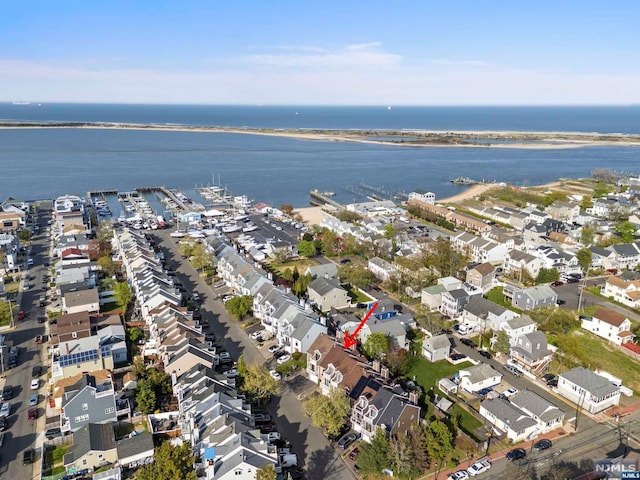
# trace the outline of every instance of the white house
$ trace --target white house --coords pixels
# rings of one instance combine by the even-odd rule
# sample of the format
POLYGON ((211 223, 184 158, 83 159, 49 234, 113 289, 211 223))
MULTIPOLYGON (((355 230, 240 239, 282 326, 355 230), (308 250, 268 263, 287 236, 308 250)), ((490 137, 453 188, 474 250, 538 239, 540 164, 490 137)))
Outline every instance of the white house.
POLYGON ((577 367, 569 371, 562 373, 558 376, 558 380, 557 393, 589 412, 594 414, 619 404, 620 398, 620 388, 604 377, 595 373, 592 371, 583 367, 577 367))
POLYGON ((530 390, 521 390, 509 399, 512 404, 527 414, 537 422, 538 433, 546 433, 562 426, 565 415, 565 413, 556 406, 547 400, 530 390))
POLYGON ((425 358, 432 362, 443 360, 448 357, 451 350, 451 340, 444 334, 424 339, 422 346, 422 353, 425 358))
POLYGON ((633 340, 634 335, 630 332, 631 324, 629 319, 623 315, 613 311, 600 307, 592 317, 584 316, 581 317, 581 327, 588 331, 597 335, 617 345, 633 340))
POLYGON ((368 268, 375 277, 383 281, 387 281, 390 278, 398 273, 396 268, 388 262, 378 257, 373 257, 368 262, 368 268))
POLYGON ((422 190, 416 190, 409 193, 408 197, 408 201, 418 200, 434 205, 435 203, 436 197, 433 192, 429 192, 422 190))
POLYGON ((501 383, 502 374, 495 370, 489 364, 481 363, 464 369, 459 370, 460 387, 466 391, 472 393, 489 387, 493 387, 501 383))
POLYGON ((501 398, 485 400, 481 403, 479 413, 491 423, 496 428, 505 433, 508 439, 515 443, 534 437, 538 427, 538 423, 525 412, 508 401, 508 400, 501 398))
POLYGON ((602 294, 607 297, 611 297, 616 301, 633 308, 640 308, 640 281, 636 280, 626 281, 618 277, 611 276, 606 281, 602 289, 602 294))

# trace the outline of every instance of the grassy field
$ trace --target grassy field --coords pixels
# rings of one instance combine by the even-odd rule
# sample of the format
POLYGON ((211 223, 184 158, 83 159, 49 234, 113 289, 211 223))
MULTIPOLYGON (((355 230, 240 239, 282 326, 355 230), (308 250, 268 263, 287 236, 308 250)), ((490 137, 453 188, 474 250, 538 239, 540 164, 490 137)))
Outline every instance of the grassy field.
POLYGON ((299 273, 303 274, 306 269, 310 266, 318 265, 318 262, 313 259, 303 258, 295 260, 290 260, 283 262, 273 261, 269 263, 269 266, 281 274, 286 270, 290 269, 292 270, 297 267, 299 273))
POLYGON ((120 314, 122 313, 122 309, 118 304, 114 302, 109 302, 111 303, 107 303, 100 306, 100 312, 103 313, 115 313, 120 314))
POLYGON ((463 408, 457 403, 455 403, 452 409, 452 415, 459 415, 460 419, 460 428, 469 434, 475 437, 476 435, 474 432, 479 428, 483 426, 483 423, 463 408))
POLYGON ((372 301, 372 298, 365 294, 364 294, 356 289, 357 288, 350 287, 348 291, 348 295, 352 300, 352 304, 360 303, 364 303, 372 301))
POLYGON ((505 297, 503 293, 503 287, 495 287, 486 293, 486 298, 491 301, 508 309, 518 313, 522 313, 521 310, 511 305, 511 303, 505 297))
POLYGON ((454 365, 445 360, 433 363, 420 356, 415 359, 407 375, 407 378, 413 380, 422 387, 426 393, 431 387, 435 388, 438 380, 444 377, 450 376, 462 369, 473 365, 469 362, 465 362, 458 365, 454 365))

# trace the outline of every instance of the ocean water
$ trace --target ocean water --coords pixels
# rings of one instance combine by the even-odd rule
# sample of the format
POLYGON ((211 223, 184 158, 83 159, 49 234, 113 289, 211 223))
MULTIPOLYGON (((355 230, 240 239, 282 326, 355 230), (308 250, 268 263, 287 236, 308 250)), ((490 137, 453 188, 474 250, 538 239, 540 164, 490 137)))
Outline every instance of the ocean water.
MULTIPOLYGON (((542 184, 563 177, 585 177, 596 167, 636 173, 640 170, 640 147, 598 147, 546 150, 472 148, 428 148, 301 140, 279 137, 221 133, 69 129, 0 129, 0 198, 43 199, 66 193, 83 194, 90 190, 113 189, 127 191, 137 187, 164 185, 171 188, 178 188, 195 197, 195 185, 212 184, 214 175, 236 195, 247 194, 253 199, 274 204, 291 203, 296 206, 307 206, 311 188, 335 191, 337 200, 342 202, 361 201, 362 197, 353 194, 349 187, 363 183, 394 192, 409 192, 415 189, 431 190, 440 198, 460 192, 466 188, 449 183, 450 179, 459 176, 524 185, 542 184)), ((39 108, 20 107, 39 112, 39 108)), ((127 121, 137 121, 135 116, 127 121)))

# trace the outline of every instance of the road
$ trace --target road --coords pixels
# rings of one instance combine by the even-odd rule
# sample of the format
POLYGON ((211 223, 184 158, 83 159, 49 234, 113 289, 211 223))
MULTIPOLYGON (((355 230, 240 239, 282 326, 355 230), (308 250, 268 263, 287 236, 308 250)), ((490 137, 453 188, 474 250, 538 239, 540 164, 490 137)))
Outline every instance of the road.
MULTIPOLYGON (((39 477, 40 462, 30 465, 22 465, 22 451, 42 445, 42 438, 36 446, 37 435, 37 427, 44 428, 44 379, 46 379, 47 357, 43 349, 34 343, 34 337, 44 334, 44 325, 37 322, 37 317, 44 315, 44 309, 39 307, 39 296, 45 293, 42 277, 46 272, 43 262, 48 261, 49 256, 47 235, 42 233, 32 239, 30 257, 34 259, 34 265, 26 271, 30 278, 31 289, 22 292, 20 300, 20 309, 26 313, 26 320, 16 322, 16 329, 8 336, 20 350, 17 366, 7 371, 4 384, 12 386, 14 391, 11 403, 11 414, 8 419, 8 426, 1 451, 0 468, 0 477, 10 479, 27 479, 39 477), (39 401, 39 417, 37 423, 27 420, 28 398, 34 391, 30 389, 32 366, 43 365, 43 372, 40 378, 39 401)), ((47 223, 48 217, 41 213, 38 222, 43 233, 47 223)))
MULTIPOLYGON (((319 430, 311 425, 310 420, 302 411, 301 405, 291 387, 285 381, 280 396, 274 398, 267 408, 278 427, 279 432, 292 444, 306 473, 308 479, 343 480, 354 478, 350 471, 340 458, 339 453, 319 430)), ((170 265, 174 266, 178 280, 182 282, 186 289, 199 294, 202 299, 201 311, 204 319, 208 320, 210 332, 214 333, 221 344, 237 359, 241 353, 247 362, 255 362, 271 364, 273 360, 249 338, 247 332, 240 328, 239 323, 228 315, 222 303, 188 262, 182 259, 175 240, 170 237, 167 230, 154 232, 158 244, 170 265)), ((297 377, 293 381, 299 381, 301 377, 297 377)))

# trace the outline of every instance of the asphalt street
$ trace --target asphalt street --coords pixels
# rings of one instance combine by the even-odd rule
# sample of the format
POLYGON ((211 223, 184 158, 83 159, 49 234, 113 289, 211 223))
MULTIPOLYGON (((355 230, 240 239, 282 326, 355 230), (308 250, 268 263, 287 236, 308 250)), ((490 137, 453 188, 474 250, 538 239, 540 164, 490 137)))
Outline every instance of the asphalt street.
MULTIPOLYGON (((8 332, 8 337, 20 350, 17 366, 4 372, 6 376, 3 384, 13 386, 13 397, 8 401, 11 405, 11 413, 8 419, 8 425, 0 455, 0 478, 15 479, 39 478, 40 461, 30 465, 23 465, 22 451, 42 445, 42 437, 37 443, 38 433, 44 426, 44 386, 46 375, 47 356, 42 347, 34 342, 35 336, 44 334, 44 325, 37 322, 37 317, 44 314, 44 309, 39 306, 39 296, 45 293, 45 286, 41 280, 46 271, 42 263, 48 261, 48 237, 42 233, 32 240, 30 257, 34 259, 34 264, 25 272, 30 277, 30 289, 23 292, 20 299, 20 309, 26 313, 26 320, 19 321, 14 317, 16 327, 13 332, 8 332), (30 389, 32 366, 43 365, 40 381, 38 410, 39 414, 38 420, 34 422, 27 419, 28 401, 29 396, 37 391, 30 389)), ((41 214, 38 220, 42 232, 46 227, 48 218, 41 214)))
MULTIPOLYGON (((280 433, 293 445, 294 451, 298 454, 300 466, 304 467, 307 479, 346 480, 355 478, 341 459, 338 451, 319 430, 311 425, 310 420, 302 411, 301 403, 297 398, 296 391, 284 380, 281 394, 273 398, 267 409, 274 419, 280 433)), ((273 359, 266 350, 266 346, 259 347, 240 326, 238 322, 228 315, 222 302, 188 262, 182 259, 178 251, 177 240, 169 236, 169 230, 153 232, 166 259, 176 269, 176 276, 190 293, 197 292, 202 299, 201 310, 203 319, 208 321, 210 332, 214 333, 220 344, 236 359, 242 354, 247 362, 266 363, 268 367, 273 364, 273 359)), ((298 376, 290 382, 301 382, 298 376)))

